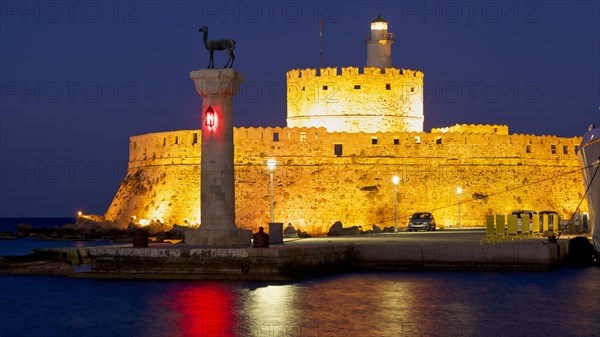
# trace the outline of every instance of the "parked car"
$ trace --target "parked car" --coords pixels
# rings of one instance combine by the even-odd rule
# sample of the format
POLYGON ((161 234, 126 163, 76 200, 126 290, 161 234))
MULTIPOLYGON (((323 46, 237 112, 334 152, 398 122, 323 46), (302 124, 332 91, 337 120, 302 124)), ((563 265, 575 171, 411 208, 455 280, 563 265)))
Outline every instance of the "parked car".
POLYGON ((436 231, 436 223, 433 214, 428 212, 419 212, 413 214, 409 221, 408 227, 408 231, 424 230, 427 231, 436 231))

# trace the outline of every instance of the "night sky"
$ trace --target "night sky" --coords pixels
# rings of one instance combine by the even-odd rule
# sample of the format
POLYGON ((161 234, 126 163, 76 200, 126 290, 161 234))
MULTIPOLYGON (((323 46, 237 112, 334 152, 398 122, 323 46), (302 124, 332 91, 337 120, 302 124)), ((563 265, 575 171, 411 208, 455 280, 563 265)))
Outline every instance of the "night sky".
MULTIPOLYGON (((324 66, 365 66, 366 48, 364 41, 370 22, 380 13, 389 23, 389 30, 396 35, 392 50, 394 67, 422 70, 425 74, 425 130, 462 123, 509 124, 509 132, 568 137, 580 136, 591 122, 600 123, 600 6, 598 1, 535 1, 531 2, 395 1, 383 2, 361 1, 294 2, 244 1, 125 1, 121 2, 1 1, 0 31, 0 217, 73 216, 77 210, 103 215, 126 172, 129 136, 153 132, 200 128, 200 100, 188 72, 207 66, 208 56, 197 28, 208 24, 211 39, 230 37, 237 41, 235 68, 247 78, 234 104, 235 126, 286 126, 285 71, 296 68, 313 68, 319 65, 319 16, 324 20, 324 66)), ((225 53, 215 53, 217 67, 226 63, 225 53)))

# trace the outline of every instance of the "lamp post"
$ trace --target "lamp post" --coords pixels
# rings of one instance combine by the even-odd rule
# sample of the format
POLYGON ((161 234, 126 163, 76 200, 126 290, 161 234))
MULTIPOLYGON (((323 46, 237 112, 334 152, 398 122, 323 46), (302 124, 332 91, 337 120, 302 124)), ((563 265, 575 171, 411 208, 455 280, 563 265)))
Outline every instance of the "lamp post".
POLYGON ((458 228, 462 228, 461 224, 460 209, 460 196, 462 192, 463 191, 461 187, 459 187, 456 189, 458 201, 458 228))
POLYGON ((271 159, 267 161, 267 165, 269 170, 270 176, 270 185, 269 183, 270 191, 270 223, 274 223, 274 172, 276 165, 276 161, 273 159, 271 159))
POLYGON ((400 182, 400 178, 397 176, 393 176, 392 180, 394 187, 394 232, 397 232, 398 211, 398 203, 397 190, 397 186, 400 182))

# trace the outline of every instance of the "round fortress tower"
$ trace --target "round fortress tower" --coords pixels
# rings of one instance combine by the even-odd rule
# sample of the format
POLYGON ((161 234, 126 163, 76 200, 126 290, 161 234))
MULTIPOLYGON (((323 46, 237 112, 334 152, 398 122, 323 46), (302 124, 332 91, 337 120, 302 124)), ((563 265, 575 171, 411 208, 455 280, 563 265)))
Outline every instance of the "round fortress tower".
POLYGON ((367 66, 362 69, 355 67, 329 68, 315 69, 295 69, 287 72, 287 127, 324 127, 330 132, 370 133, 383 132, 422 132, 424 119, 423 108, 423 72, 414 70, 392 68, 391 51, 393 36, 387 29, 387 22, 379 16, 371 23, 371 31, 367 40, 367 66))

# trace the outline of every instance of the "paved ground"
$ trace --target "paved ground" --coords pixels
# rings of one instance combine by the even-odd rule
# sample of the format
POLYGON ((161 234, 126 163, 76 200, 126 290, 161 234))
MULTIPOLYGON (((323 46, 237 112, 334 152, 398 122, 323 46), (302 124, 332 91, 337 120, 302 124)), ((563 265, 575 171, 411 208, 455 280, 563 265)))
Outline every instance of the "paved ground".
POLYGON ((431 232, 404 232, 366 235, 343 237, 322 237, 299 239, 284 239, 285 245, 293 245, 297 244, 301 245, 312 244, 321 245, 319 244, 340 243, 367 244, 379 243, 383 244, 388 243, 392 244, 397 243, 422 243, 426 242, 431 243, 453 242, 472 243, 479 243, 485 236, 485 230, 482 228, 475 228, 477 229, 446 230, 431 232))

